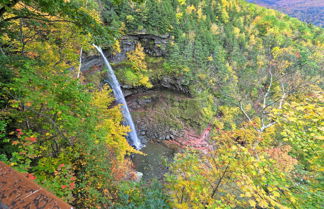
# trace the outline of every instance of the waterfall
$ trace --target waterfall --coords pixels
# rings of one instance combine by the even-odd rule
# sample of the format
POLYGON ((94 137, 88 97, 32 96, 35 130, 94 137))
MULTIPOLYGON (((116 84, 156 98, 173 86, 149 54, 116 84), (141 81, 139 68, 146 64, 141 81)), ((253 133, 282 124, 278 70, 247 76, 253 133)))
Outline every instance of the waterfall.
POLYGON ((101 48, 95 45, 93 45, 98 51, 101 55, 104 60, 106 66, 107 66, 108 70, 107 74, 108 82, 113 91, 116 100, 118 104, 122 104, 121 110, 124 117, 124 125, 128 126, 132 129, 131 130, 128 134, 128 139, 129 143, 137 149, 138 149, 142 148, 142 144, 137 135, 135 127, 124 96, 119 83, 110 64, 108 60, 104 54, 101 48))

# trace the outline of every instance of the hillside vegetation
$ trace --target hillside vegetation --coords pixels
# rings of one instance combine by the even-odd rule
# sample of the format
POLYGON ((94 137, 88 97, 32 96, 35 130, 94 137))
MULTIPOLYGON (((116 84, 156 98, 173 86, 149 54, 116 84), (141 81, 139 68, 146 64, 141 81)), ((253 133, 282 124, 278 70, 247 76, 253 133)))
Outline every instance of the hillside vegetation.
POLYGON ((324 2, 321 0, 266 0, 249 0, 247 1, 251 2, 270 8, 275 9, 297 18, 308 23, 311 23, 316 25, 322 27, 324 26, 324 2))
MULTIPOLYGON (((320 208, 323 203, 323 81, 321 77, 323 73, 324 30, 290 17, 282 13, 239 0, 144 0, 140 1, 112 0, 2 0, 0 4, 0 99, 0 159, 77 208, 272 208, 320 208), (205 152, 189 149, 182 149, 168 166, 169 170, 162 182, 133 182, 130 154, 141 153, 129 146, 125 137, 130 128, 122 125, 123 118, 118 105, 114 105, 114 99, 110 89, 104 84, 100 75, 91 79, 81 72, 82 57, 95 55, 94 43, 107 49, 111 55, 120 53, 122 37, 131 34, 147 34, 168 37, 165 54, 157 57, 147 52, 150 44, 138 42, 134 50, 127 53, 127 59, 114 66, 119 79, 126 86, 148 90, 165 78, 176 80, 176 85, 191 99, 171 100, 179 106, 171 110, 170 117, 176 114, 185 114, 185 120, 195 124, 201 130, 208 126, 212 128, 208 142, 212 148, 205 152)), ((177 121, 167 118, 167 123, 181 128, 177 121)))

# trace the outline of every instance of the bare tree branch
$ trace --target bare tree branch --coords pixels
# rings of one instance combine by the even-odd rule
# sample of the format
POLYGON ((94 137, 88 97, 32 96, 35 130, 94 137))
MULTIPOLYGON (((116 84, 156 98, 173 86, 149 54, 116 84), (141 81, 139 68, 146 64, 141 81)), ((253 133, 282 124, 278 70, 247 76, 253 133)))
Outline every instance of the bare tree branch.
POLYGON ((264 123, 260 129, 257 130, 260 132, 262 132, 266 129, 276 124, 276 122, 272 122, 267 125, 264 125, 264 123))
POLYGON ((243 107, 243 105, 240 101, 240 108, 243 113, 247 119, 251 122, 253 121, 251 119, 245 111, 243 107))
POLYGON ((281 82, 281 89, 283 93, 279 103, 279 109, 281 109, 285 98, 286 96, 285 88, 283 82, 281 82))
POLYGON ((266 106, 266 100, 268 95, 269 95, 272 85, 273 79, 273 75, 270 67, 269 71, 270 77, 270 83, 266 93, 265 94, 263 100, 263 108, 267 107, 266 106))
POLYGON ((82 55, 83 49, 81 46, 80 54, 80 58, 79 62, 80 62, 78 71, 77 78, 81 77, 80 76, 82 63, 82 55))

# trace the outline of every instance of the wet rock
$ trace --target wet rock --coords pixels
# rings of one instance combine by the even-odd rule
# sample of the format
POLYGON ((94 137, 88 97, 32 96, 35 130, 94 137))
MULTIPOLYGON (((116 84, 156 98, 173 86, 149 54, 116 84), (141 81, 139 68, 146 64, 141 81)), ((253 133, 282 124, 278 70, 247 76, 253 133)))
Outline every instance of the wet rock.
POLYGON ((148 141, 146 137, 142 136, 141 139, 142 144, 146 144, 148 141))
POLYGON ((167 45, 169 41, 170 37, 170 35, 168 34, 162 35, 156 36, 158 35, 148 34, 144 32, 145 33, 130 34, 124 38, 128 39, 132 39, 138 42, 140 42, 144 49, 145 53, 149 54, 150 56, 161 57, 166 56, 167 52, 167 45))
POLYGON ((136 102, 140 105, 145 105, 152 102, 152 99, 148 98, 144 99, 140 99, 136 102))
POLYGON ((177 131, 173 129, 171 129, 170 132, 172 135, 176 135, 177 133, 177 131))
POLYGON ((140 182, 143 176, 143 173, 141 172, 136 171, 135 174, 134 181, 136 182, 140 182))
MULTIPOLYGON (((157 36, 159 35, 148 34, 144 32, 140 32, 142 33, 130 34, 125 36, 121 38, 120 42, 120 46, 121 52, 119 53, 113 54, 111 50, 104 49, 104 53, 108 58, 111 63, 119 63, 127 59, 127 53, 135 50, 136 45, 139 43, 143 46, 145 53, 151 56, 158 57, 165 57, 167 54, 167 46, 170 39, 170 35, 168 34, 157 36)), ((96 66, 103 66, 103 61, 100 56, 96 55, 83 55, 81 71, 86 71, 96 66)))
POLYGON ((120 86, 124 89, 132 89, 132 87, 133 86, 125 85, 120 86))
POLYGON ((134 92, 130 90, 123 90, 124 96, 126 97, 134 94, 134 92))
POLYGON ((190 91, 187 84, 185 84, 183 80, 175 77, 171 77, 165 76, 167 77, 164 77, 160 80, 158 85, 159 85, 165 88, 169 89, 186 94, 186 95, 190 95, 190 91))

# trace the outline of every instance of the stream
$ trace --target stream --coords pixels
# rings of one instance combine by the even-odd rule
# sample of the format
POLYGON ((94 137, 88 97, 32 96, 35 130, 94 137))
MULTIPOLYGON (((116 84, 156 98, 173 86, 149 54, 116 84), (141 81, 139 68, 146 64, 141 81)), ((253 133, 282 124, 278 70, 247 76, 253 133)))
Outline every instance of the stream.
POLYGON ((147 155, 144 155, 146 156, 136 154, 133 158, 133 162, 136 170, 143 173, 143 180, 147 180, 156 179, 161 180, 163 179, 163 175, 168 171, 168 166, 167 168, 166 163, 171 161, 172 160, 175 153, 174 149, 169 148, 162 143, 154 142, 149 142, 140 150, 147 155))

